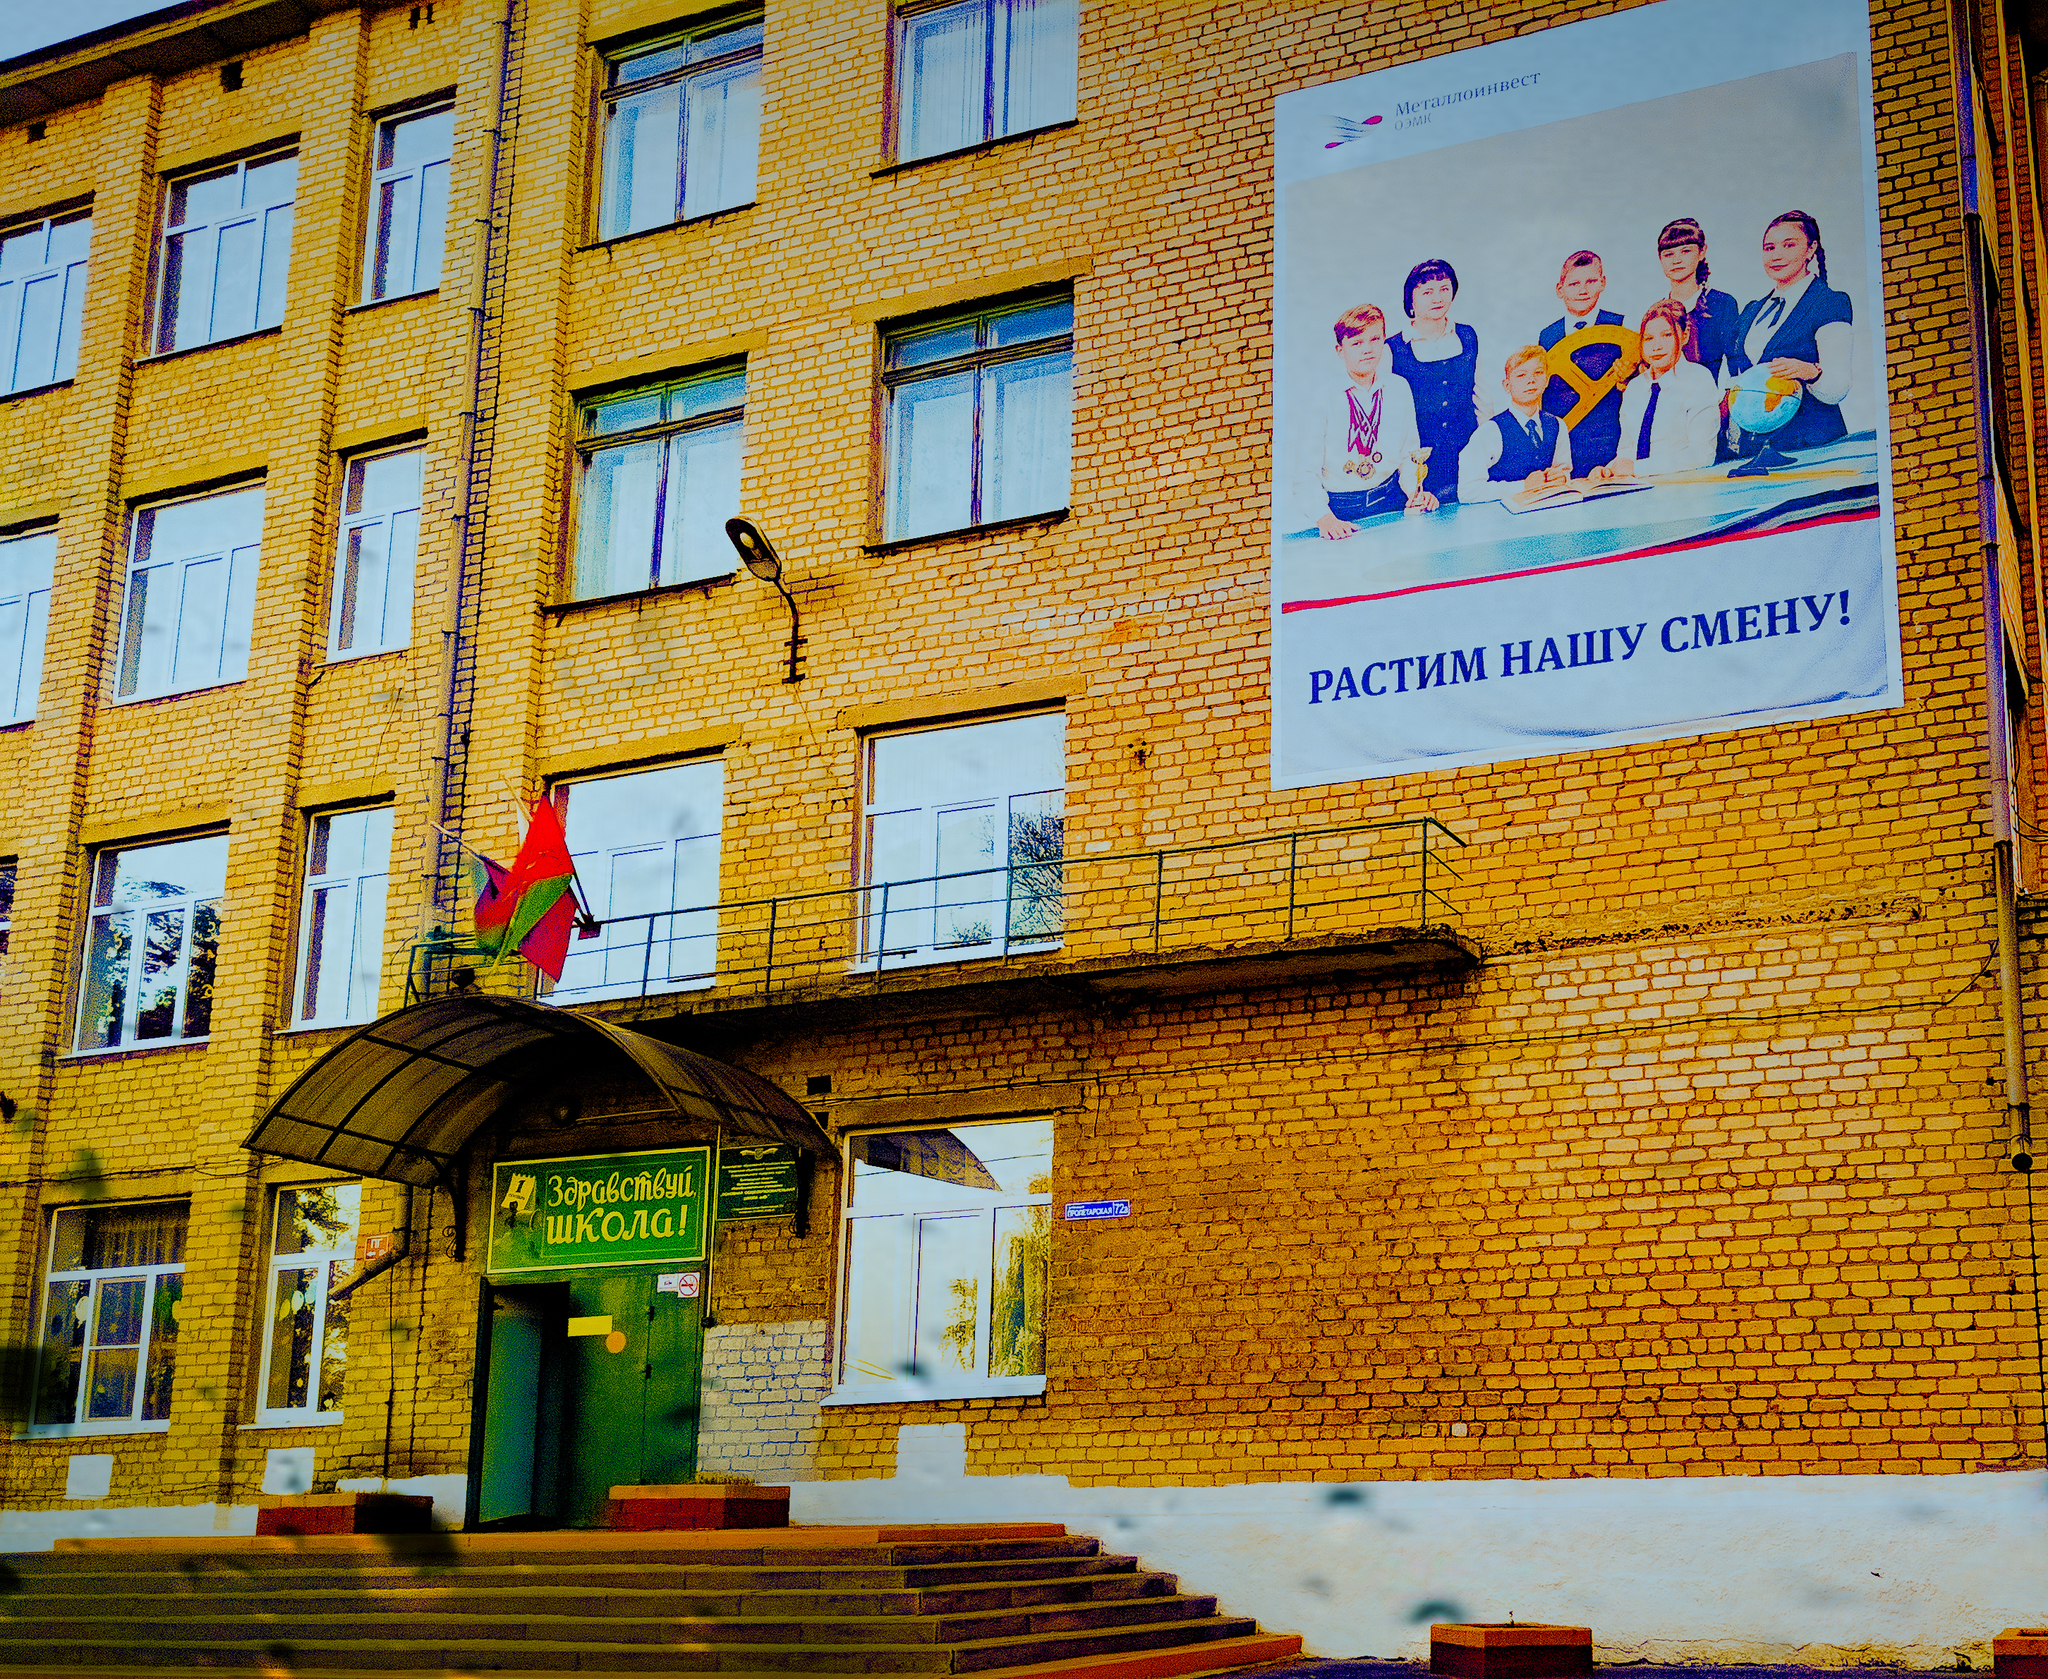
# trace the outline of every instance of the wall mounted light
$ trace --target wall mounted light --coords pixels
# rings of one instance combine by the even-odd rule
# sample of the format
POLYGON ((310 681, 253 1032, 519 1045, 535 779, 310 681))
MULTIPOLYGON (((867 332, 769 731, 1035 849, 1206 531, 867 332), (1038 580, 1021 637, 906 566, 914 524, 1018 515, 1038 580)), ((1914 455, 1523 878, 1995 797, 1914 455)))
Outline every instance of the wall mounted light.
POLYGON ((788 651, 788 670, 783 680, 786 684, 802 680, 800 665, 805 638, 801 636, 798 610, 795 600, 784 583, 782 563, 764 534, 748 519, 736 516, 727 520, 725 528, 746 569, 756 578, 773 585, 781 595, 790 612, 791 628, 788 651))

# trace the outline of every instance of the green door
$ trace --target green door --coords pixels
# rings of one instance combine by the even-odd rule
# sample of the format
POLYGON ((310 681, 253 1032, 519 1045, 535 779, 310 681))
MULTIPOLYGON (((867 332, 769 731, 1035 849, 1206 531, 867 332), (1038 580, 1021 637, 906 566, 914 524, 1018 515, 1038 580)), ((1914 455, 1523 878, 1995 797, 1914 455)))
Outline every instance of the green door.
POLYGON ((675 1483, 694 1478, 702 1351, 699 1300, 658 1289, 655 1271, 580 1272, 567 1279, 570 1304, 563 1328, 563 1415, 560 1517, 570 1527, 603 1526, 613 1485, 675 1483))

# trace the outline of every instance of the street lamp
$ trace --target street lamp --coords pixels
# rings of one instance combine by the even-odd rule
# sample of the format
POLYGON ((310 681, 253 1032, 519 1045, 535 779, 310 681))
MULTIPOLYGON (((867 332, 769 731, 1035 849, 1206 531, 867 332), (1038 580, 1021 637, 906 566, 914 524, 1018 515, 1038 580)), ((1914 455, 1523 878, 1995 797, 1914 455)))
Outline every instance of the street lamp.
POLYGON ((790 609, 791 625, 788 654, 788 672, 783 681, 791 684, 801 680, 800 657, 806 639, 801 636, 797 604, 782 580, 782 563, 764 534, 748 519, 738 516, 726 520, 725 529, 747 570, 757 578, 774 586, 790 609))

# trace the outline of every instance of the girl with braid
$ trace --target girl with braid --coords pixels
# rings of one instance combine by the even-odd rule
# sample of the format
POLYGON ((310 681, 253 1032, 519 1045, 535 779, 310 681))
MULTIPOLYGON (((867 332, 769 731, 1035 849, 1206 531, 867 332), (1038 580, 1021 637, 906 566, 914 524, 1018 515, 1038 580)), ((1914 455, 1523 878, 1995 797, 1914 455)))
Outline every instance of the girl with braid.
MULTIPOLYGON (((1840 407, 1854 382, 1855 343, 1852 300, 1828 284, 1825 254, 1817 221, 1805 211, 1783 212, 1765 228, 1761 260, 1774 288, 1742 309, 1727 367, 1731 376, 1765 364, 1773 375, 1796 380, 1804 387, 1801 405, 1792 420, 1769 437, 1773 447, 1789 451, 1826 446, 1847 434, 1840 407)), ((1762 441, 1744 434, 1738 452, 1752 455, 1762 441)))
POLYGON ((1734 295, 1709 288, 1710 268, 1706 258, 1706 237, 1698 220, 1683 216, 1666 224, 1657 237, 1657 260, 1669 284, 1668 297, 1686 309, 1687 327, 1683 353, 1685 359, 1702 365, 1716 381, 1721 377, 1729 353, 1735 343, 1740 306, 1734 295))

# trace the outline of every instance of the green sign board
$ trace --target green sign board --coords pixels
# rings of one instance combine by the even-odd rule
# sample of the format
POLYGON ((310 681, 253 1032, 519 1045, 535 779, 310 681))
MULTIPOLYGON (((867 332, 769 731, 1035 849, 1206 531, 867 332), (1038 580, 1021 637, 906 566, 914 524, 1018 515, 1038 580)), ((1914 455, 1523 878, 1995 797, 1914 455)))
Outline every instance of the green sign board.
POLYGON ((787 1145, 727 1145, 722 1149, 718 1167, 716 1217, 721 1222, 792 1216, 797 1211, 799 1186, 797 1150, 787 1145))
POLYGON ((698 1147, 617 1155, 500 1162, 494 1168, 488 1270, 493 1276, 634 1264, 688 1263, 703 1260, 711 1149, 698 1147))

